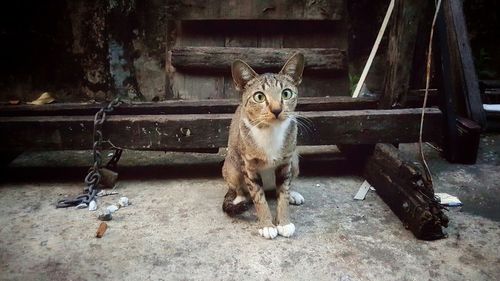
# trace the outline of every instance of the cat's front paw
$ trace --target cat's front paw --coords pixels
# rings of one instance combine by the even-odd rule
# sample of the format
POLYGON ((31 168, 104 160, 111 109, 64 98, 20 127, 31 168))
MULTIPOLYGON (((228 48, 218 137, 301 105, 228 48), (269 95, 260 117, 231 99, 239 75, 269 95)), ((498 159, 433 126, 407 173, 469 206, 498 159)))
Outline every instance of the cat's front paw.
POLYGON ((304 202, 304 197, 299 193, 295 191, 290 191, 289 196, 289 203, 293 205, 302 205, 304 202))
POLYGON ((295 230, 295 227, 293 223, 288 223, 290 224, 282 225, 278 225, 277 228, 278 234, 284 237, 290 237, 294 234, 295 230))
POLYGON ((269 227, 264 227, 258 230, 259 234, 263 237, 267 239, 274 239, 278 234, 278 230, 273 226, 269 227))

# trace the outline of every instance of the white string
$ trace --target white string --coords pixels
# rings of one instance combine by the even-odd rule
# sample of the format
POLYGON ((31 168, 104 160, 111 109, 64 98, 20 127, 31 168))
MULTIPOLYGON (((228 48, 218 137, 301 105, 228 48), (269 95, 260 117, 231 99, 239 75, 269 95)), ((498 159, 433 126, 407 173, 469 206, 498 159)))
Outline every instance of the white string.
POLYGON ((427 104, 428 94, 430 82, 430 75, 432 59, 432 45, 435 25, 438 14, 441 4, 441 0, 438 0, 435 11, 434 17, 432 23, 430 34, 428 50, 427 56, 426 75, 426 81, 424 97, 422 108, 421 118, 420 122, 419 141, 419 150, 422 162, 424 166, 425 172, 428 180, 432 183, 432 177, 430 169, 426 161, 422 146, 423 140, 423 129, 424 123, 425 109, 427 104))

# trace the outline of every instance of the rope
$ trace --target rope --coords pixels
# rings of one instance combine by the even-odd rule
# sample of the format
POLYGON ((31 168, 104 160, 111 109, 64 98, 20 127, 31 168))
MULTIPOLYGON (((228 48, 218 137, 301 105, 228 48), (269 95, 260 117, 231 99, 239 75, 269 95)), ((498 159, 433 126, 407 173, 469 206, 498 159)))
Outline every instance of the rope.
POLYGON ((433 19, 429 38, 429 42, 427 55, 426 76, 426 81, 424 97, 422 108, 421 118, 420 122, 419 139, 419 150, 422 162, 424 166, 424 169, 427 180, 432 184, 432 177, 431 172, 424 155, 422 143, 423 143, 423 129, 424 123, 425 109, 427 105, 428 94, 430 82, 430 75, 432 60, 432 45, 435 25, 437 18, 441 5, 441 0, 438 0, 435 11, 433 19))

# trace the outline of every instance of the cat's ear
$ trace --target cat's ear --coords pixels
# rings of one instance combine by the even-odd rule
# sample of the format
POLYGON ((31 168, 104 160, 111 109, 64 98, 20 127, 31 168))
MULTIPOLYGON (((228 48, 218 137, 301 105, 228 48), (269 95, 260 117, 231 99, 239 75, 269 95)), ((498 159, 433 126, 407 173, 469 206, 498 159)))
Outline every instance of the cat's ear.
POLYGON ((231 68, 233 80, 235 84, 237 90, 239 91, 243 90, 245 86, 249 81, 258 76, 258 74, 247 64, 241 60, 235 60, 232 65, 232 68, 231 68))
POLYGON ((305 59, 303 54, 299 53, 296 53, 290 57, 285 64, 279 73, 280 74, 284 74, 290 76, 293 80, 296 85, 300 84, 302 80, 302 76, 305 64, 305 59))

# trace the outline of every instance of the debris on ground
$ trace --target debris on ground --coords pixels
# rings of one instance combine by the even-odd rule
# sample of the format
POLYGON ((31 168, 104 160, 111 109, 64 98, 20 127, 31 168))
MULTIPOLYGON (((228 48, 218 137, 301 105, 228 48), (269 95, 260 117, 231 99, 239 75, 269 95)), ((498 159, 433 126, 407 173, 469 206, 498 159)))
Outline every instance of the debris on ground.
POLYGON ((108 210, 106 209, 103 213, 99 214, 98 219, 102 221, 108 221, 112 220, 112 213, 108 210))
POLYGON ((9 100, 8 104, 9 103, 11 105, 16 105, 20 104, 20 100, 9 100))
POLYGON ((119 208, 119 207, 115 205, 111 205, 107 207, 106 210, 110 212, 111 213, 112 213, 116 212, 119 208))
POLYGON ((79 209, 84 209, 88 207, 89 206, 85 203, 81 203, 74 208, 79 209))
POLYGON ((36 105, 40 105, 47 104, 54 102, 55 100, 49 92, 44 92, 35 100, 31 102, 28 102, 28 104, 36 105))
POLYGON ((126 197, 121 197, 119 200, 118 204, 122 207, 127 207, 129 204, 129 199, 126 197))
POLYGON ((113 195, 119 194, 118 192, 114 191, 110 191, 108 192, 104 190, 102 190, 96 194, 96 196, 101 197, 113 195))
POLYGON ((364 200, 369 190, 373 189, 373 187, 365 180, 361 185, 359 189, 355 195, 354 198, 354 200, 364 200))
POLYGON ((96 237, 98 238, 102 238, 104 234, 107 229, 107 224, 105 222, 101 222, 101 223, 98 228, 96 233, 96 237))
POLYGON ((439 201, 441 205, 443 205, 451 207, 462 206, 463 204, 459 199, 458 197, 451 195, 447 193, 435 193, 435 195, 439 201))
POLYGON ((97 210, 97 202, 94 200, 92 200, 89 204, 89 211, 93 211, 97 210))

